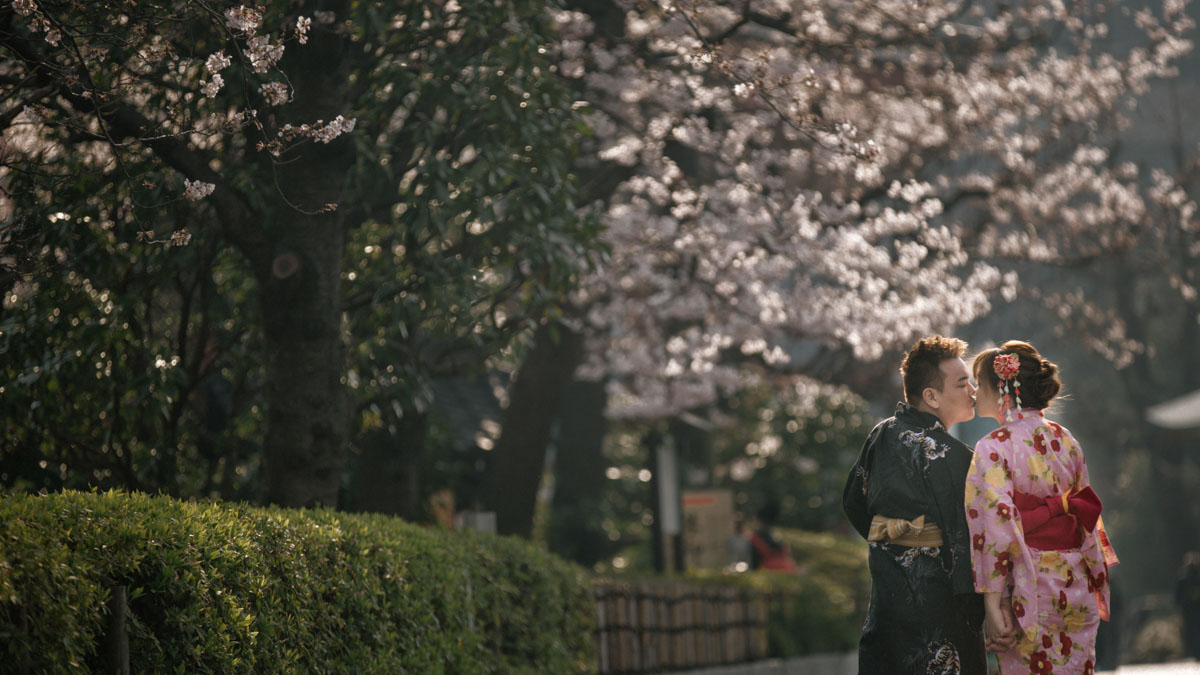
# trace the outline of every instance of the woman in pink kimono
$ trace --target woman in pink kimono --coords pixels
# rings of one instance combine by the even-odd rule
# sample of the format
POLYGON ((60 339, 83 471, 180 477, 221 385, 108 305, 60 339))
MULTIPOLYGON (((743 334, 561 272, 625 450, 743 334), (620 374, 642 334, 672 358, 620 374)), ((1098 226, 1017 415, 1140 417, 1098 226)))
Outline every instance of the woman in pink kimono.
POLYGON ((1013 648, 998 655, 1002 673, 1056 673, 1092 675, 1095 667, 1095 640, 1100 619, 1108 620, 1108 566, 1118 563, 1099 519, 1101 504, 1091 487, 1082 451, 1067 428, 1045 418, 1043 412, 1062 388, 1056 367, 1026 342, 1008 341, 1001 347, 984 351, 975 357, 972 368, 978 385, 977 414, 997 419, 1002 425, 976 443, 974 459, 967 476, 965 502, 972 541, 972 566, 976 590, 984 595, 988 635, 1013 634, 1019 639, 1013 648))

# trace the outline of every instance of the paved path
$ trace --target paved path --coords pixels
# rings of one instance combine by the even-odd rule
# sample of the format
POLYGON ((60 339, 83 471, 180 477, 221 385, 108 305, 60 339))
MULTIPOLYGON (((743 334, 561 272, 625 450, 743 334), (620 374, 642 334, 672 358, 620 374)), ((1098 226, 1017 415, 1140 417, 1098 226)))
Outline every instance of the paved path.
MULTIPOLYGON (((826 654, 792 658, 784 660, 774 659, 747 664, 683 671, 676 675, 857 675, 857 656, 855 652, 846 654, 826 654)), ((1200 675, 1200 663, 1189 661, 1183 662, 1160 664, 1126 665, 1120 666, 1115 670, 1097 671, 1096 675, 1200 675)))
POLYGON ((1098 672, 1097 675, 1200 675, 1200 663, 1191 661, 1184 662, 1161 664, 1128 665, 1120 666, 1114 671, 1108 671, 1098 672))

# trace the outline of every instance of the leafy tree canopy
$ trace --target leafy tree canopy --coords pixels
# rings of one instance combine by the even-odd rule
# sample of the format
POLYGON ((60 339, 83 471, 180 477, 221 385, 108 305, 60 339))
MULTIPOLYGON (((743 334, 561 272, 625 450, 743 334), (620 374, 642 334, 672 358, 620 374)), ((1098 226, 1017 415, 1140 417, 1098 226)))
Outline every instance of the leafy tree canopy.
POLYGON ((23 421, 6 442, 6 457, 19 455, 72 485, 111 476, 125 484, 190 493, 252 477, 258 464, 245 453, 264 445, 266 498, 288 504, 335 503, 349 435, 362 424, 385 426, 427 403, 431 375, 475 369, 548 314, 586 255, 594 226, 578 216, 569 165, 581 126, 572 96, 550 74, 548 25, 540 2, 269 2, 251 7, 234 3, 19 0, 0 8, 2 154, 0 168, 4 284, 5 418, 23 421), (219 390, 214 400, 235 421, 209 461, 196 455, 208 409, 195 409, 207 376, 219 390))

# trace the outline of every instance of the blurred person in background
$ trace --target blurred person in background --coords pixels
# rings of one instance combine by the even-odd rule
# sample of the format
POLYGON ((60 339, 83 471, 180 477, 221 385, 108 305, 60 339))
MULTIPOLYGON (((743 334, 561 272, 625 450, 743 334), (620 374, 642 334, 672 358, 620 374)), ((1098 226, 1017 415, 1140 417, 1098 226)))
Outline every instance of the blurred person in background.
POLYGON ((744 571, 750 568, 751 563, 752 549, 751 542, 745 532, 745 516, 740 512, 736 512, 734 518, 734 532, 726 539, 727 567, 730 571, 744 571))
POLYGON ((772 529, 778 518, 780 510, 778 502, 769 499, 757 512, 752 524, 752 530, 748 538, 750 545, 751 562, 750 567, 754 570, 768 570, 794 572, 796 568, 789 546, 775 537, 772 529))

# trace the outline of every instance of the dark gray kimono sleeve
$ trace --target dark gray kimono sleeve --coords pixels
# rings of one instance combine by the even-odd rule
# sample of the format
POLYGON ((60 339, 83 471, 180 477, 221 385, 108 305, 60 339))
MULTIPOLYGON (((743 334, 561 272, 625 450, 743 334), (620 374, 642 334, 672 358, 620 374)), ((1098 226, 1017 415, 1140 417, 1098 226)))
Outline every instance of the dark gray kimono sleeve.
POLYGON ((868 505, 868 480, 871 462, 873 458, 875 444, 880 435, 882 425, 878 425, 868 436, 855 463, 851 469, 843 493, 843 510, 854 528, 865 539, 868 535, 870 524, 874 515, 868 505))

